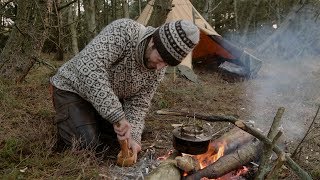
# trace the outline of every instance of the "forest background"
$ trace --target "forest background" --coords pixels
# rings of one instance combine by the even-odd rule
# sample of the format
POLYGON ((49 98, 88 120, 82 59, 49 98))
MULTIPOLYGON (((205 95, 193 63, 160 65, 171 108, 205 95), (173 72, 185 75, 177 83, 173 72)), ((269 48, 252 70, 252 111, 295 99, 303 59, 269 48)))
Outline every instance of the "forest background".
MULTIPOLYGON (((48 89, 48 78, 53 75, 59 66, 84 48, 101 29, 114 20, 121 18, 127 18, 136 19, 148 1, 142 0, 0 0, 0 98, 1 102, 0 123, 0 175, 9 178, 35 179, 52 177, 59 178, 100 177, 101 171, 105 172, 98 160, 88 152, 69 151, 59 154, 52 151, 55 142, 53 120, 54 114, 48 89)), ((300 113, 299 119, 303 115, 310 120, 314 114, 320 99, 319 94, 314 92, 318 89, 318 85, 309 87, 301 81, 298 86, 287 83, 297 79, 307 79, 310 73, 315 76, 306 82, 318 82, 320 75, 319 71, 320 37, 319 23, 320 9, 320 0, 315 0, 191 0, 192 4, 222 37, 253 54, 264 61, 264 66, 276 70, 269 74, 262 74, 269 69, 262 69, 260 77, 270 75, 269 80, 286 83, 278 83, 277 90, 283 89, 296 99, 303 101, 303 107, 308 107, 308 111, 300 113), (306 90, 298 97, 289 92, 300 88, 306 90), (280 77, 276 74, 283 71, 287 72, 280 77)), ((309 154, 302 158, 300 163, 310 172, 315 179, 319 178, 319 160, 310 163, 313 156, 319 156, 319 150, 320 144, 318 131, 314 130, 310 138, 313 142, 308 141, 300 152, 309 154)), ((230 86, 238 90, 234 95, 239 94, 239 86, 248 85, 249 81, 241 84, 230 84, 221 79, 219 75, 200 71, 207 92, 214 88, 231 93, 230 86)), ((164 98, 165 88, 172 87, 171 76, 162 84, 150 110, 174 107, 181 99, 171 96, 164 98)), ((181 84, 176 84, 174 93, 183 97, 187 94, 193 97, 200 88, 185 80, 180 80, 181 84)), ((211 107, 214 113, 217 109, 224 112, 235 113, 241 117, 252 118, 248 113, 238 112, 238 102, 244 103, 243 97, 239 97, 236 102, 231 102, 217 108, 211 107), (235 106, 228 110, 231 103, 235 106)), ((297 138, 288 138, 298 143, 307 128, 302 128, 301 132, 294 129, 288 134, 297 138)), ((170 0, 157 0, 158 8, 164 7, 170 0)), ((260 96, 270 90, 268 84, 263 91, 259 90, 260 96)), ((195 100, 186 98, 182 101, 187 104, 195 100)), ((261 97, 250 101, 255 103, 262 101, 261 97)), ((318 129, 319 123, 315 122, 312 128, 318 129)), ((286 102, 293 101, 289 96, 285 96, 286 102)), ((230 98, 226 97, 220 100, 227 103, 230 98)), ((304 125, 309 126, 311 121, 304 120, 304 125)), ((284 103, 279 100, 275 102, 279 105, 284 103)), ((306 110, 297 105, 297 109, 306 110)))

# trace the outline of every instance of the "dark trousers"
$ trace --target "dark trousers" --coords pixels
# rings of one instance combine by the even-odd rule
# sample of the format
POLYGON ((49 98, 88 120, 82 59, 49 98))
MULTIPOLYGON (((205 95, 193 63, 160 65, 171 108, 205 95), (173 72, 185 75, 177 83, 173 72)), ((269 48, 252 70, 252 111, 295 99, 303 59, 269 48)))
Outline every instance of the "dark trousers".
POLYGON ((56 112, 55 121, 54 121, 57 127, 58 139, 58 143, 60 143, 60 149, 61 147, 61 143, 66 147, 71 146, 76 142, 81 148, 98 149, 100 150, 107 145, 118 144, 116 134, 111 123, 101 117, 92 105, 87 101, 82 98, 78 95, 72 92, 61 90, 57 88, 53 87, 53 102, 56 112))

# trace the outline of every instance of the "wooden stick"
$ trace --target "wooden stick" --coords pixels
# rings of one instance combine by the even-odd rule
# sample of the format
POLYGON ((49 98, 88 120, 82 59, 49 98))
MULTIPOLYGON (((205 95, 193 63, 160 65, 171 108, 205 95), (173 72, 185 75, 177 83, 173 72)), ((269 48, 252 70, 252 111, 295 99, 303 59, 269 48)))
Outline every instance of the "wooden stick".
MULTIPOLYGON (((157 114, 162 115, 170 115, 177 116, 192 117, 210 122, 228 122, 232 123, 243 130, 251 134, 257 138, 264 143, 270 145, 272 145, 272 141, 269 139, 258 130, 248 125, 242 120, 240 120, 232 116, 211 115, 209 116, 199 114, 195 113, 184 112, 180 112, 168 111, 161 110, 157 111, 157 114)), ((312 180, 311 176, 292 160, 290 156, 286 155, 285 154, 286 161, 286 165, 292 169, 300 178, 301 179, 308 180, 312 180)), ((279 155, 285 151, 281 150, 279 146, 275 145, 273 149, 277 154, 278 155, 279 155)))
POLYGON ((285 109, 282 107, 280 107, 277 112, 267 136, 269 139, 273 139, 272 145, 270 146, 266 144, 263 146, 266 148, 264 148, 260 163, 258 171, 255 178, 256 180, 263 179, 267 173, 269 165, 270 165, 270 158, 273 152, 273 148, 278 138, 281 136, 282 132, 280 131, 279 130, 281 119, 285 109), (279 133, 281 132, 280 136, 276 139, 275 138, 277 132, 279 133))
POLYGON ((276 164, 268 174, 265 179, 268 180, 278 179, 278 175, 279 171, 283 165, 285 161, 285 155, 283 152, 282 154, 278 156, 276 163, 276 164))

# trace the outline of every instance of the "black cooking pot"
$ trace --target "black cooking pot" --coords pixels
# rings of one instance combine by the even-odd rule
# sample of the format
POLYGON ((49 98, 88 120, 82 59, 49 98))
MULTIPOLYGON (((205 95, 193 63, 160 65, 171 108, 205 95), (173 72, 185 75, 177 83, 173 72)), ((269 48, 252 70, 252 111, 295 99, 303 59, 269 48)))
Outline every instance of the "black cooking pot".
POLYGON ((206 152, 207 152, 210 141, 212 137, 212 135, 207 128, 202 127, 195 125, 184 125, 179 127, 178 127, 173 130, 173 145, 176 150, 182 153, 190 154, 193 155, 202 154, 206 152))

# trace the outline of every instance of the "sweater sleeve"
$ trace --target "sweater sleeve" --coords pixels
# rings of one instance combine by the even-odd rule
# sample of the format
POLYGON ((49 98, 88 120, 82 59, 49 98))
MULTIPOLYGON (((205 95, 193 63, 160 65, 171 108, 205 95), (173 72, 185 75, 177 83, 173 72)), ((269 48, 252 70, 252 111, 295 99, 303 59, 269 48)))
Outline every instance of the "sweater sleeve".
POLYGON ((152 99, 157 88, 164 76, 164 74, 165 70, 163 70, 156 80, 153 80, 157 82, 156 83, 152 83, 152 85, 148 86, 143 89, 136 95, 132 97, 125 99, 124 102, 123 106, 127 120, 129 121, 132 127, 131 135, 134 140, 139 144, 141 144, 141 137, 145 124, 145 119, 144 121, 145 116, 149 109, 151 102, 152 99))

